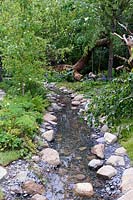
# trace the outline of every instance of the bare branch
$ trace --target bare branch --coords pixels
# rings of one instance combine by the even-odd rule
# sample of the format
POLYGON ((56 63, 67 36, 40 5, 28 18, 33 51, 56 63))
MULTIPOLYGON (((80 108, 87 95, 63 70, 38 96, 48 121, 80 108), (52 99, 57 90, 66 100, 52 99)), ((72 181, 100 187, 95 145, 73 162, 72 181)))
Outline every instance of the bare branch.
POLYGON ((133 35, 133 33, 127 28, 128 27, 124 25, 119 22, 118 23, 119 25, 132 35, 133 35))
POLYGON ((116 33, 114 33, 112 34, 118 37, 122 40, 123 40, 123 37, 116 33))

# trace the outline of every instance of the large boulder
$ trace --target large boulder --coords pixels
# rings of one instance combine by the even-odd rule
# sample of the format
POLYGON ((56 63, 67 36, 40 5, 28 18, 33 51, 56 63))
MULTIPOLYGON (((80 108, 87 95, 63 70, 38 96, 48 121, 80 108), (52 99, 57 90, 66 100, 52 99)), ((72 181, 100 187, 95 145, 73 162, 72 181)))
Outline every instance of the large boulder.
POLYGON ((49 113, 46 113, 44 116, 44 121, 49 122, 53 121, 56 122, 57 121, 57 117, 49 113))
POLYGON ((91 152, 97 156, 98 157, 102 159, 104 158, 104 144, 99 144, 95 145, 95 146, 91 148, 91 152))
POLYGON ((87 197, 92 197, 94 193, 92 184, 90 183, 78 183, 76 184, 75 185, 74 190, 77 195, 87 197))
POLYGON ((24 191, 28 192, 27 193, 32 195, 37 194, 43 194, 45 191, 45 189, 43 185, 35 183, 35 182, 31 180, 32 181, 26 181, 23 185, 22 187, 24 191))
POLYGON ((104 137, 105 141, 110 144, 115 143, 117 140, 117 136, 108 132, 105 132, 104 137))
POLYGON ((5 175, 6 177, 7 171, 4 167, 3 167, 0 166, 0 181, 5 175))
POLYGON ((125 162, 123 157, 114 155, 112 155, 112 157, 111 155, 109 159, 108 157, 108 161, 107 159, 106 164, 112 165, 115 166, 125 166, 125 162))
POLYGON ((133 168, 129 168, 125 170, 122 176, 122 180, 121 187, 123 193, 124 193, 130 190, 133 190, 133 168))
POLYGON ((59 157, 59 153, 55 150, 51 148, 47 148, 43 150, 40 152, 40 153, 42 157, 42 159, 45 163, 46 162, 51 165, 58 166, 61 162, 59 157))
POLYGON ((108 165, 101 167, 97 172, 97 174, 107 179, 110 179, 117 174, 117 170, 113 167, 109 165, 108 165))

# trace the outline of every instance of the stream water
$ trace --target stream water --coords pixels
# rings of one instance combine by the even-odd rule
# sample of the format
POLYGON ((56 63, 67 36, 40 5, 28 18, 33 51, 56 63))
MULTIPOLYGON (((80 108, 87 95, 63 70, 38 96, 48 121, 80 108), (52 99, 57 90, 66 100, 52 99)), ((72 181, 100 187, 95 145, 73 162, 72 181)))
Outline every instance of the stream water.
MULTIPOLYGON (((55 130, 55 139, 51 144, 50 142, 50 147, 56 149, 59 153, 61 161, 61 165, 57 167, 52 167, 40 160, 39 162, 35 162, 32 160, 27 161, 25 160, 20 160, 12 162, 7 168, 8 172, 8 176, 1 182, 1 187, 4 188, 4 192, 6 195, 6 200, 30 200, 32 196, 28 194, 21 191, 21 187, 26 180, 32 180, 40 184, 44 183, 45 185, 46 191, 44 195, 46 196, 47 200, 88 200, 86 199, 95 200, 116 200, 120 193, 119 187, 123 168, 119 167, 118 176, 108 181, 98 177, 97 178, 96 171, 89 169, 88 164, 95 156, 90 153, 91 147, 95 145, 95 140, 92 136, 94 133, 88 126, 86 122, 78 115, 78 109, 73 109, 71 105, 71 96, 67 93, 65 94, 61 92, 54 90, 54 104, 55 102, 59 105, 63 105, 61 109, 53 112, 53 114, 57 116, 57 126, 52 126, 55 130), (89 182, 93 184, 94 190, 94 196, 90 198, 76 196, 73 190, 75 184, 80 182, 89 182)), ((110 149, 106 151, 107 156, 114 151, 114 149, 118 148, 118 144, 113 144, 115 145, 108 148, 110 149)), ((127 165, 130 163, 127 157, 127 165)))
POLYGON ((115 199, 108 196, 103 198, 101 196, 101 191, 104 186, 105 181, 101 179, 98 179, 95 172, 89 169, 88 164, 89 161, 94 155, 91 154, 90 150, 93 145, 93 141, 90 136, 91 135, 91 131, 86 123, 79 116, 77 110, 72 110, 71 105, 71 99, 69 95, 60 94, 59 102, 65 105, 61 111, 56 111, 56 115, 58 119, 57 131, 55 141, 53 144, 54 147, 59 153, 62 163, 59 169, 58 169, 53 173, 49 174, 48 179, 49 184, 47 184, 47 193, 46 197, 50 200, 86 200, 89 198, 78 197, 74 195, 73 191, 73 187, 75 183, 82 182, 91 182, 94 187, 95 195, 89 200, 100 200, 105 199, 103 200, 115 199))

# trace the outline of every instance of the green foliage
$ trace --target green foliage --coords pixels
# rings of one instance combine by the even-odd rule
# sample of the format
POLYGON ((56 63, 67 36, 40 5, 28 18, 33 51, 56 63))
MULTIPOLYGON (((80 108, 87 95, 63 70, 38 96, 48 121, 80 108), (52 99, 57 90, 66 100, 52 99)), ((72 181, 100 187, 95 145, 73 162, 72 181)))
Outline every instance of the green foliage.
POLYGON ((92 113, 95 118, 97 124, 99 121, 99 117, 106 116, 109 124, 112 125, 115 123, 119 123, 122 118, 128 117, 132 117, 133 110, 132 109, 133 100, 131 86, 131 80, 128 75, 128 77, 122 77, 114 79, 113 81, 104 88, 98 92, 96 96, 93 97, 91 105, 89 107, 89 114, 91 114, 92 113))
POLYGON ((32 96, 28 94, 24 96, 13 96, 15 97, 8 96, 1 102, 0 119, 0 147, 1 151, 6 150, 22 149, 22 148, 30 150, 32 149, 32 153, 35 147, 32 143, 35 134, 37 133, 38 129, 38 123, 41 123, 42 119, 42 113, 44 110, 47 105, 48 107, 48 102, 41 97, 40 96, 32 97, 32 96))
POLYGON ((3 152, 0 152, 0 165, 5 166, 12 162, 13 161, 19 159, 20 155, 20 152, 18 151, 7 151, 3 152))
POLYGON ((42 63, 44 64, 45 60, 44 49, 46 45, 46 40, 39 35, 39 31, 42 27, 42 23, 41 19, 42 11, 40 8, 41 4, 37 1, 24 0, 22 1, 20 0, 16 1, 6 0, 1 2, 1 7, 0 26, 1 30, 0 35, 2 39, 0 41, 0 52, 2 52, 3 60, 3 67, 6 69, 7 73, 11 74, 12 78, 12 83, 17 89, 19 93, 24 94, 27 90, 32 92, 32 88, 33 88, 35 84, 43 80, 43 74, 42 63))

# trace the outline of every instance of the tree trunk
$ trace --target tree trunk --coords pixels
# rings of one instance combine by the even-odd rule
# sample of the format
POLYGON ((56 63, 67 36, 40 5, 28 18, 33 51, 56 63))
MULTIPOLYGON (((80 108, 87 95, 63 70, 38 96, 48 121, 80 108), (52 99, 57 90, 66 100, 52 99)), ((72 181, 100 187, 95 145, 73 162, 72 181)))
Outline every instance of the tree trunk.
POLYGON ((109 54, 108 67, 108 79, 111 80, 112 80, 112 74, 113 60, 113 46, 112 41, 110 41, 109 46, 109 54))
POLYGON ((91 49, 90 50, 88 46, 88 51, 86 55, 84 55, 77 61, 75 65, 73 65, 74 74, 74 78, 77 80, 82 80, 80 79, 84 76, 80 74, 80 72, 85 66, 91 58, 92 52, 94 50, 94 48, 103 46, 108 46, 109 42, 110 41, 106 38, 104 38, 102 39, 97 41, 95 46, 93 46, 95 47, 91 49))

